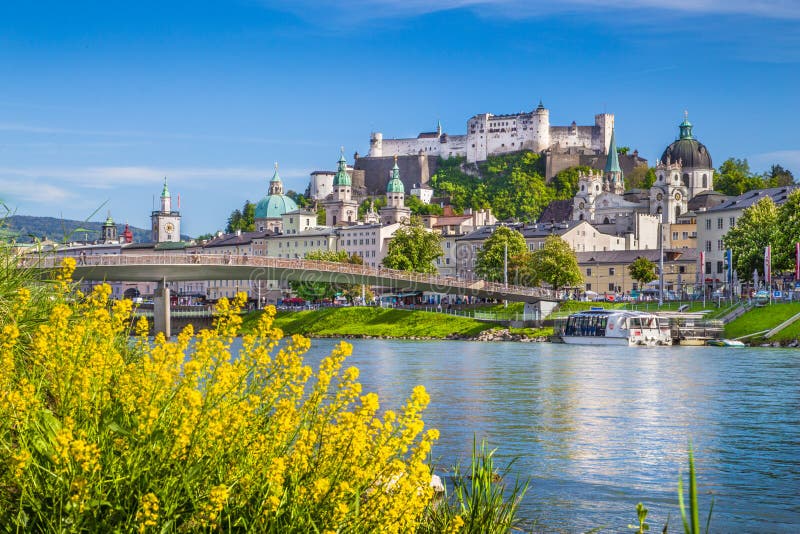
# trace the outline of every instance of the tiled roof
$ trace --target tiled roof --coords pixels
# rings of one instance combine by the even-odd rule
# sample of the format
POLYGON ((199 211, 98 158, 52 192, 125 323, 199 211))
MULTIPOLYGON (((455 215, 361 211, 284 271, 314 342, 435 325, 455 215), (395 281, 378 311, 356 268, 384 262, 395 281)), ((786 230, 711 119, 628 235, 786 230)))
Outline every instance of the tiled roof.
POLYGON ((762 189, 753 190, 736 197, 729 197, 727 201, 708 209, 707 212, 714 212, 730 210, 741 210, 749 207, 755 204, 767 196, 771 197, 774 203, 779 205, 783 203, 791 192, 800 187, 796 185, 794 186, 786 186, 774 188, 762 189))

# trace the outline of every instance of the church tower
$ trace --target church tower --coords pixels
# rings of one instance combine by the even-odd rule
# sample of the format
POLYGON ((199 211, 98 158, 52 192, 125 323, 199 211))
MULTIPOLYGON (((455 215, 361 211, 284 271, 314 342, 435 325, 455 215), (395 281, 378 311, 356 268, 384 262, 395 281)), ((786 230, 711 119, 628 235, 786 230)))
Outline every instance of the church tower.
POLYGON ((326 211, 326 226, 337 226, 355 224, 357 220, 358 210, 358 203, 352 199, 352 183, 351 178, 347 171, 347 164, 344 155, 344 148, 342 147, 341 153, 336 174, 335 174, 332 187, 333 191, 322 203, 326 211))
POLYGON ((109 210, 106 221, 102 224, 102 241, 105 243, 110 243, 118 241, 117 228, 113 220, 109 210))
POLYGON ((380 214, 381 220, 384 224, 407 223, 410 219, 411 214, 410 209, 405 206, 404 199, 405 193, 404 186, 400 178, 399 169, 397 162, 397 155, 395 155, 394 165, 391 172, 391 178, 387 185, 386 193, 387 205, 380 209, 380 214))
POLYGON ((168 242, 180 242, 180 212, 172 210, 171 197, 168 187, 166 176, 165 178, 160 199, 161 205, 159 211, 153 211, 151 215, 152 225, 152 240, 157 243, 168 242))
POLYGON ((612 129, 606 165, 604 171, 604 189, 615 194, 620 195, 624 194, 624 180, 623 173, 620 166, 619 161, 617 148, 615 140, 615 131, 612 129))

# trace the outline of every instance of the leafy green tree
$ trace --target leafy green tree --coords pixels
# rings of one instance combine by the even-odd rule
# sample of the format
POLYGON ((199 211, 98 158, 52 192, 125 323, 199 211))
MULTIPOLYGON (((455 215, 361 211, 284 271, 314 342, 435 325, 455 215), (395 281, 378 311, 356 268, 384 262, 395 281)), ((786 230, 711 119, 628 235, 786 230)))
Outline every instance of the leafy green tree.
POLYGON ((236 208, 231 214, 228 219, 226 229, 226 233, 232 233, 239 229, 241 224, 242 218, 242 214, 240 210, 236 208))
POLYGON ((297 204, 298 208, 306 208, 310 207, 312 203, 310 199, 306 196, 293 190, 288 190, 285 195, 293 200, 297 204))
POLYGON ((377 197, 364 199, 360 204, 358 210, 358 218, 363 219, 370 209, 370 205, 374 203, 374 208, 376 212, 381 208, 387 205, 387 200, 385 196, 379 196, 377 197))
POLYGON ((325 226, 326 222, 326 211, 324 207, 318 206, 316 210, 317 216, 317 224, 320 226, 325 226))
POLYGON ((795 189, 787 198, 787 199, 778 209, 778 215, 777 219, 780 227, 777 233, 777 240, 773 250, 773 260, 777 269, 791 270, 794 268, 795 254, 795 244, 800 241, 800 189, 795 189))
POLYGON ((791 171, 782 167, 781 165, 776 164, 771 166, 770 171, 764 173, 763 177, 766 187, 779 187, 792 185, 796 182, 791 171))
POLYGON ((504 281, 505 256, 507 247, 508 269, 508 282, 517 285, 527 285, 523 282, 527 280, 530 257, 524 237, 520 232, 505 226, 499 226, 485 242, 477 253, 476 262, 476 275, 488 281, 500 282, 504 281))
POLYGON ((639 256, 627 267, 631 278, 637 281, 641 290, 647 283, 656 279, 656 264, 646 258, 639 256))
MULTIPOLYGON (((338 295, 343 295, 351 302, 355 297, 360 295, 361 291, 361 286, 356 284, 333 284, 324 282, 308 281, 290 281, 290 287, 295 295, 308 301, 317 301, 334 298, 338 295)), ((345 251, 320 250, 309 252, 304 259, 342 263, 357 264, 363 264, 363 259, 356 255, 349 256, 345 251)))
POLYGON ((385 267, 392 269, 425 273, 433 273, 437 271, 435 262, 443 253, 440 242, 442 238, 439 234, 426 230, 417 218, 413 218, 410 225, 404 226, 397 230, 389 244, 387 254, 383 261, 385 267))
POLYGON ((654 185, 656 178, 655 169, 646 165, 637 165, 630 173, 625 176, 625 184, 626 190, 633 189, 649 189, 654 185))
POLYGON ((532 253, 531 268, 534 284, 545 282, 551 286, 557 291, 562 288, 581 285, 583 280, 575 254, 567 242, 556 235, 551 235, 546 238, 542 248, 536 250, 532 253))
POLYGON ((437 204, 424 204, 418 197, 411 195, 407 195, 405 198, 405 204, 411 211, 412 215, 441 215, 443 212, 442 208, 437 204))
POLYGON ((745 280, 752 280, 753 271, 758 271, 760 277, 764 275, 763 262, 764 249, 768 245, 776 245, 779 241, 780 230, 779 226, 778 209, 770 197, 764 197, 758 202, 745 210, 732 229, 723 238, 724 245, 732 250, 733 261, 735 269, 740 279, 745 280))
POLYGON ((617 148, 617 150, 618 154, 623 155, 625 155, 629 153, 630 151, 630 147, 628 146, 621 146, 617 148))
POLYGON ((575 166, 563 170, 556 174, 551 181, 551 185, 555 190, 555 198, 561 200, 572 199, 577 192, 578 188, 579 174, 592 172, 592 168, 587 166, 575 166))
POLYGON ((215 234, 210 233, 206 233, 196 237, 196 241, 200 242, 201 241, 206 241, 214 238, 215 234))
POLYGON ((232 233, 238 230, 249 232, 255 231, 255 209, 256 205, 247 200, 244 204, 242 210, 237 209, 232 212, 228 219, 226 229, 226 233, 232 233))
POLYGON ((723 162, 714 178, 714 189, 726 195, 737 196, 751 190, 763 188, 765 185, 761 177, 751 173, 749 165, 746 159, 730 158, 723 162))

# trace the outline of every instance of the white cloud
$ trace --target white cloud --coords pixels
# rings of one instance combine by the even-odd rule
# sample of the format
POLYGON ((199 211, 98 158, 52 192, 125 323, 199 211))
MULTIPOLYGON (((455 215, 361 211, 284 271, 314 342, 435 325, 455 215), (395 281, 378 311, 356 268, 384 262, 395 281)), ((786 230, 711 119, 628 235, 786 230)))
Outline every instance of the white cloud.
POLYGON ((458 9, 468 9, 480 15, 502 16, 510 18, 525 18, 584 9, 599 10, 625 10, 634 11, 653 10, 680 13, 725 14, 748 15, 767 18, 785 18, 800 19, 800 3, 796 0, 561 0, 557 2, 550 0, 362 0, 336 4, 334 9, 330 10, 325 6, 309 0, 300 0, 293 3, 293 7, 279 6, 275 7, 291 10, 302 17, 318 15, 320 9, 347 20, 384 19, 402 15, 418 15, 458 9))
POLYGON ((192 140, 207 140, 224 142, 275 145, 312 146, 325 146, 315 141, 256 137, 250 136, 233 136, 171 132, 151 132, 127 130, 91 130, 57 127, 45 125, 36 125, 20 123, 0 123, 0 131, 31 134, 100 137, 159 139, 192 140))
MULTIPOLYGON (((272 176, 273 169, 268 167, 163 167, 141 166, 104 166, 100 167, 76 167, 72 168, 52 167, 26 167, 0 168, 0 177, 16 177, 15 183, 24 184, 29 188, 34 187, 38 189, 41 183, 55 181, 81 187, 100 189, 106 189, 122 186, 149 184, 159 184, 166 176, 170 183, 187 184, 201 182, 208 182, 222 184, 233 181, 242 182, 251 182, 265 181, 272 176), (31 186, 31 180, 35 180, 36 186, 31 186)), ((283 180, 309 176, 306 169, 281 169, 280 174, 283 180)))
POLYGON ((9 197, 3 199, 6 204, 23 201, 30 202, 34 202, 51 205, 60 205, 75 198, 75 194, 67 189, 50 184, 46 184, 38 183, 34 184, 29 180, 0 179, 0 191, 9 197))
POLYGON ((794 174, 796 178, 800 179, 800 149, 796 150, 785 150, 762 153, 753 155, 748 159, 753 169, 760 169, 767 170, 772 164, 778 164, 789 170, 794 174))

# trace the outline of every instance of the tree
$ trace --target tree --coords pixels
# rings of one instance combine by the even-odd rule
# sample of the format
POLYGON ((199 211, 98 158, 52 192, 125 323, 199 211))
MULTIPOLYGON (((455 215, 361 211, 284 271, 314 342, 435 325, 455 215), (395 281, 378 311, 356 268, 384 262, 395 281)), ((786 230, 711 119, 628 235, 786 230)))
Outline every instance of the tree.
POLYGON ((228 219, 226 229, 226 233, 233 233, 238 230, 250 232, 255 231, 255 205, 248 200, 244 204, 242 210, 237 209, 232 212, 228 219))
POLYGON ((656 264, 646 258, 639 256, 627 267, 631 278, 637 281, 641 290, 647 283, 656 279, 655 268, 656 270, 656 264))
POLYGON ((439 234, 426 230, 417 218, 413 218, 410 225, 404 226, 397 230, 389 244, 387 254, 383 261, 384 266, 391 269, 427 273, 436 273, 435 260, 444 254, 440 244, 442 238, 439 234))
POLYGON ((764 251, 767 245, 776 245, 779 240, 780 230, 778 224, 778 209, 770 197, 764 197, 760 201, 746 209, 734 227, 730 229, 723 239, 724 245, 732 250, 733 261, 735 269, 740 279, 745 280, 751 280, 754 271, 758 271, 759 275, 763 277, 764 273, 763 263, 764 251))
POLYGON ((556 174, 551 181, 550 185, 555 189, 557 199, 565 200, 573 198, 577 192, 578 188, 579 174, 592 172, 593 168, 586 166, 578 166, 565 169, 556 174))
POLYGON ((293 200, 297 204, 298 208, 308 208, 311 204, 311 200, 306 196, 302 194, 298 193, 293 190, 288 190, 285 195, 293 200))
POLYGON ((763 179, 767 187, 779 187, 792 185, 796 182, 791 171, 782 167, 781 165, 776 164, 771 166, 770 171, 764 173, 763 179))
POLYGON ((773 259, 777 269, 783 269, 790 270, 794 268, 795 254, 795 244, 800 241, 800 189, 796 189, 788 195, 787 199, 778 209, 778 219, 781 230, 777 232, 777 240, 773 252, 773 259))
POLYGON ((571 249, 568 243, 556 235, 550 235, 545 240, 543 247, 533 252, 531 260, 531 269, 534 283, 538 285, 542 281, 547 283, 557 291, 562 288, 581 285, 583 281, 575 253, 571 249))
POLYGON ((506 226, 499 226, 478 250, 476 260, 476 274, 487 281, 504 282, 506 249, 507 245, 508 271, 508 280, 515 285, 527 285, 522 282, 527 279, 530 257, 524 237, 521 233, 506 226))
POLYGON ((387 201, 386 196, 379 196, 377 197, 364 199, 360 204, 358 210, 358 217, 362 220, 369 211, 371 206, 373 206, 376 212, 381 208, 387 205, 387 201))
POLYGON ((764 182, 761 177, 752 174, 747 159, 728 158, 720 167, 714 179, 714 190, 730 196, 737 196, 754 189, 759 189, 765 186, 764 182))
POLYGON ((630 147, 628 146, 621 146, 617 148, 617 150, 618 154, 623 155, 627 155, 630 151, 630 147))
POLYGON ((625 177, 625 184, 626 190, 633 189, 650 189, 656 181, 655 169, 646 165, 638 165, 627 175, 625 177))
MULTIPOLYGON (((291 281, 290 286, 295 295, 309 301, 317 301, 327 299, 332 299, 340 295, 351 301, 361 293, 361 286, 356 284, 346 284, 340 283, 334 284, 333 283, 310 281, 291 281)), ((363 259, 356 255, 349 256, 345 251, 320 250, 309 252, 304 259, 343 263, 356 264, 360 265, 363 264, 363 259)))

